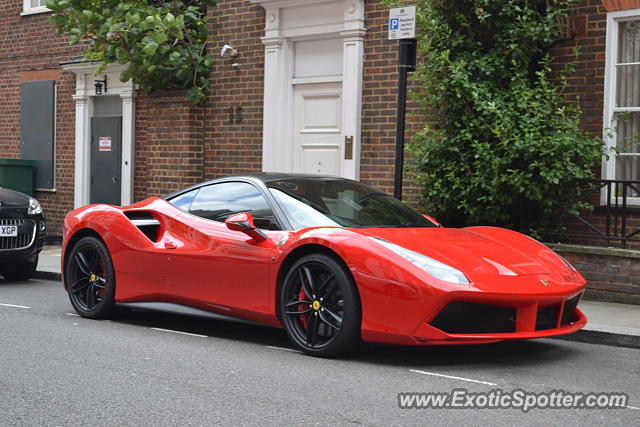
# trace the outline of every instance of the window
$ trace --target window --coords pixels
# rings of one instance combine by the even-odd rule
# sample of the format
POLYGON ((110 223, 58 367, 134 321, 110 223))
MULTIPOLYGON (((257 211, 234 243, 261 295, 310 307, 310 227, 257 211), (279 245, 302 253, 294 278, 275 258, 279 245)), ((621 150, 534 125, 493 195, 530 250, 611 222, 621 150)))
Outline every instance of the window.
POLYGON ((234 214, 246 212, 250 213, 253 217, 256 227, 264 229, 279 229, 270 206, 264 196, 257 188, 250 184, 242 182, 228 182, 206 186, 200 189, 194 199, 189 210, 191 214, 215 221, 224 222, 226 218, 234 214))
POLYGON ((23 14, 41 13, 50 11, 46 6, 46 0, 23 0, 23 14))
POLYGON ((55 81, 48 81, 22 82, 21 89, 20 124, 21 132, 21 158, 35 161, 34 187, 38 189, 54 189, 54 161, 55 113, 55 81))
MULTIPOLYGON (((607 30, 607 61, 605 82, 605 107, 604 120, 605 136, 610 152, 604 168, 604 179, 634 181, 640 180, 640 14, 636 11, 609 12, 607 30)), ((633 189, 629 195, 631 203, 640 204, 640 194, 633 189)))
POLYGON ((172 204, 179 209, 189 213, 189 211, 194 198, 198 191, 197 189, 177 196, 169 200, 168 201, 172 204))
POLYGON ((418 213, 393 197, 358 182, 337 178, 309 178, 287 179, 272 181, 267 184, 271 192, 286 213, 295 229, 310 227, 337 226, 364 228, 405 227, 434 227, 434 224, 418 213))

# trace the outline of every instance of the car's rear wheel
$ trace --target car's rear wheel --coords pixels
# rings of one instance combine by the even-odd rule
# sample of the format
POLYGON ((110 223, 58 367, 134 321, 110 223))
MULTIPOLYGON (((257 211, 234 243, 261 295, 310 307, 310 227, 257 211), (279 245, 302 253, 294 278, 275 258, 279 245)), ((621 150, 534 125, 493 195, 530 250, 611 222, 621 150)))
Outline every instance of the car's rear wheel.
POLYGON ((84 317, 96 319, 108 317, 112 313, 115 303, 114 299, 115 291, 115 272, 109 252, 104 243, 96 237, 89 236, 81 239, 73 246, 66 260, 65 273, 65 284, 71 303, 78 314, 84 317))
POLYGON ((34 275, 38 262, 38 255, 30 260, 18 262, 8 263, 4 263, 0 264, 0 275, 4 276, 5 280, 16 281, 22 281, 26 280, 30 278, 34 275))
POLYGON ((280 298, 281 317, 288 335, 295 345, 305 353, 317 356, 328 357, 344 354, 354 349, 360 343, 361 309, 360 302, 356 287, 350 274, 344 266, 331 257, 323 254, 309 254, 295 262, 285 277, 280 298))

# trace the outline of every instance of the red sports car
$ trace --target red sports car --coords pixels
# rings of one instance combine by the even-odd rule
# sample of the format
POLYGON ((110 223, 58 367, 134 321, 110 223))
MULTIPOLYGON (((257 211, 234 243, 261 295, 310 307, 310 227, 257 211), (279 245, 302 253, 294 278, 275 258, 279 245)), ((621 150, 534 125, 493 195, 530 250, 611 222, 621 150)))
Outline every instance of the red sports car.
POLYGON ((573 332, 584 326, 587 320, 577 306, 585 287, 585 279, 565 260, 535 240, 513 231, 494 227, 444 228, 430 217, 421 215, 391 196, 360 183, 336 177, 265 173, 223 178, 197 185, 162 198, 154 197, 127 207, 92 205, 72 211, 65 219, 63 257, 64 286, 76 311, 85 318, 107 318, 116 304, 198 313, 283 327, 294 344, 305 353, 321 356, 334 356, 352 348, 361 341, 414 345, 487 343, 503 340, 545 337, 573 332))

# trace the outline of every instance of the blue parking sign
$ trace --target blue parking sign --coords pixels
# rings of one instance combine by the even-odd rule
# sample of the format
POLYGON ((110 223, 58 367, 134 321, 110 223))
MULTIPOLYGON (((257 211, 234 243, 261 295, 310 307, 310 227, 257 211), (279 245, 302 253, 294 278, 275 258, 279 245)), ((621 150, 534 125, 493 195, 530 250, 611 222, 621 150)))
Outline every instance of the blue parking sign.
POLYGON ((389 30, 388 39, 391 40, 415 38, 416 34, 416 6, 402 6, 404 7, 393 8, 389 10, 389 19, 388 24, 389 30))

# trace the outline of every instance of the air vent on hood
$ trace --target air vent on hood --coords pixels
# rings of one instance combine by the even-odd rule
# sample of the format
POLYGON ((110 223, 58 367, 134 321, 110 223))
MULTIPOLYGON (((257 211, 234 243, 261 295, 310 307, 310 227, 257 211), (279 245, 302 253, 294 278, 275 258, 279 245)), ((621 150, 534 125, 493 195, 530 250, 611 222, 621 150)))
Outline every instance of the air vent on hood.
POLYGON ((143 211, 129 211, 124 213, 131 222, 150 240, 154 242, 158 241, 158 231, 160 226, 160 222, 156 219, 155 219, 151 213, 143 211))

